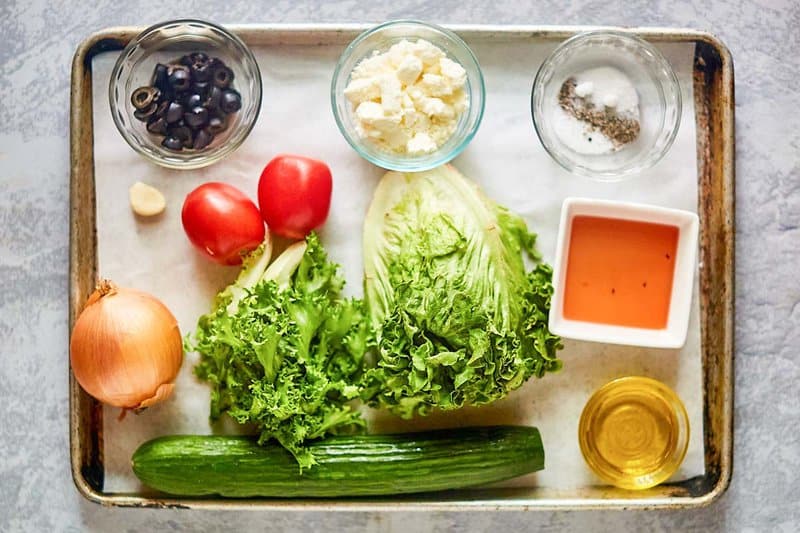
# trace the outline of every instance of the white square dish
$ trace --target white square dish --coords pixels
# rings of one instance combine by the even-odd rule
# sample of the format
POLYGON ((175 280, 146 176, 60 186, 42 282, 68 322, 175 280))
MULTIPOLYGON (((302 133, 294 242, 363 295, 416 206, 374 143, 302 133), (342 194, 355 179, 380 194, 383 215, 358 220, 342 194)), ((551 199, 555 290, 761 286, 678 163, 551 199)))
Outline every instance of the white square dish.
POLYGON ((566 198, 562 205, 555 257, 553 278, 554 292, 549 319, 549 329, 554 333, 566 338, 607 343, 663 348, 680 348, 686 341, 695 274, 699 225, 697 213, 643 204, 581 198, 566 198), (576 216, 588 216, 672 226, 679 228, 666 327, 659 329, 618 325, 565 318, 564 309, 573 221, 576 216))

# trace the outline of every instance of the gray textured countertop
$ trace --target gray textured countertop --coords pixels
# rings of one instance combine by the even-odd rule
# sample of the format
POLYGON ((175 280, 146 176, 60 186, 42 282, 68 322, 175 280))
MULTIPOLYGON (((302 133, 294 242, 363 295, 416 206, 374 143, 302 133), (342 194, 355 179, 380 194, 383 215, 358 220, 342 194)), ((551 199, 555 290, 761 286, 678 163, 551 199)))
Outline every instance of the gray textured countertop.
POLYGON ((796 274, 800 258, 800 55, 800 4, 795 0, 726 1, 720 0, 603 2, 580 0, 525 2, 519 0, 486 2, 395 0, 391 2, 262 2, 192 2, 192 9, 181 9, 186 4, 100 1, 92 9, 75 0, 53 8, 51 2, 3 0, 0 9, 0 175, 0 525, 0 531, 225 530, 229 529, 414 531, 563 530, 710 530, 797 531, 800 527, 800 454, 798 385, 800 381, 800 286, 796 274), (67 419, 68 151, 69 72, 72 55, 78 43, 93 31, 112 25, 140 24, 187 16, 225 22, 356 22, 411 17, 440 22, 481 23, 595 24, 691 27, 713 31, 731 48, 736 68, 737 204, 735 450, 733 483, 722 499, 708 508, 685 512, 478 513, 418 513, 412 514, 236 513, 106 509, 83 500, 73 486, 69 471, 67 419))

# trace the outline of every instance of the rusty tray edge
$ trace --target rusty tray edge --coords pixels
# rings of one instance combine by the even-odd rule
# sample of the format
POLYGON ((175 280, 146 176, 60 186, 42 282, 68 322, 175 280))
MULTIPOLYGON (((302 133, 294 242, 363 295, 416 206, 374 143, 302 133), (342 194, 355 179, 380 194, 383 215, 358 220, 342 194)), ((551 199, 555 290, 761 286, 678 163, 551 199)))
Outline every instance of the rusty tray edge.
MULTIPOLYGON (((674 485, 666 485, 645 491, 636 499, 628 492, 606 487, 591 489, 600 496, 588 498, 569 497, 567 491, 484 489, 376 500, 348 499, 344 500, 194 499, 104 493, 102 463, 102 407, 81 390, 70 370, 70 455, 72 475, 77 490, 88 500, 104 506, 192 509, 240 509, 337 511, 410 511, 636 509, 669 509, 705 507, 720 498, 730 485, 733 464, 734 262, 734 97, 733 61, 729 50, 719 38, 709 32, 672 28, 613 28, 637 34, 655 42, 695 42, 708 48, 712 64, 695 67, 695 99, 700 108, 696 118, 698 122, 699 210, 704 221, 701 230, 701 261, 712 260, 712 266, 701 269, 701 303, 711 304, 712 311, 702 313, 704 373, 706 475, 674 485), (530 493, 542 492, 545 497, 530 497, 530 493), (699 101, 698 90, 709 100, 699 101), (714 268, 716 275, 712 280, 708 269, 714 268), (716 350, 706 349, 708 339, 716 350)), ((101 52, 120 49, 143 27, 112 27, 94 33, 80 44, 73 58, 71 82, 70 141, 70 211, 69 322, 70 330, 84 302, 93 289, 97 274, 97 250, 94 178, 91 59, 101 52)), ((318 35, 321 43, 345 43, 372 24, 245 24, 227 26, 248 42, 308 43, 308 32, 318 35)), ((563 39, 577 32, 608 27, 585 26, 473 25, 446 25, 468 38, 563 39)))

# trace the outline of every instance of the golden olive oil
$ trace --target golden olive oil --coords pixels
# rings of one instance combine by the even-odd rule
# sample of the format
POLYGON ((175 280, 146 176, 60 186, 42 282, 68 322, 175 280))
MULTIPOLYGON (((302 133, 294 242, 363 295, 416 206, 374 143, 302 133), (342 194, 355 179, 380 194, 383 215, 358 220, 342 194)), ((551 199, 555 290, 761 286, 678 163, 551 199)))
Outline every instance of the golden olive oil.
POLYGON ((579 426, 579 439, 582 452, 588 464, 597 475, 613 485, 629 489, 645 489, 656 485, 666 480, 677 470, 685 455, 688 444, 689 428, 685 408, 675 393, 661 382, 646 377, 625 377, 610 382, 597 391, 590 399, 583 411, 579 426))

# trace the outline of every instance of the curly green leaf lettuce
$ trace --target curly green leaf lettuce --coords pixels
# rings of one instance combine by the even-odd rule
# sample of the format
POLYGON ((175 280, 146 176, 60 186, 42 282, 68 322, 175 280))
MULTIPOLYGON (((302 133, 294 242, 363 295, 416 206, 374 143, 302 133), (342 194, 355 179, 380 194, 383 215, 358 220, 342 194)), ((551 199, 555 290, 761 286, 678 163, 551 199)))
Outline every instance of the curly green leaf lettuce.
POLYGON ((359 395, 358 381, 361 376, 362 359, 368 347, 368 326, 362 301, 342 298, 343 279, 337 272, 337 265, 329 261, 316 236, 312 234, 303 242, 292 245, 269 266, 269 245, 262 246, 247 258, 237 281, 219 294, 213 310, 200 318, 194 339, 187 347, 201 354, 200 361, 195 370, 197 375, 211 384, 211 419, 226 413, 240 423, 254 423, 260 431, 259 443, 275 438, 296 457, 301 469, 315 465, 314 458, 303 443, 330 434, 351 431, 365 424, 358 413, 347 404, 359 395))
POLYGON ((371 405, 387 408, 404 417, 428 413, 432 408, 453 409, 466 405, 482 405, 500 399, 532 377, 561 369, 561 362, 556 355, 561 340, 546 329, 552 289, 550 265, 542 264, 535 248, 536 236, 529 232, 523 219, 493 202, 449 164, 426 172, 386 174, 377 189, 364 225, 365 296, 378 347, 375 363, 365 372, 363 398, 371 405), (527 273, 523 253, 538 263, 527 273))

